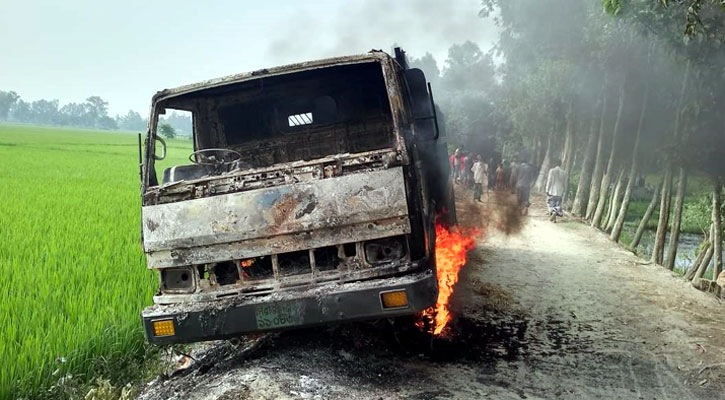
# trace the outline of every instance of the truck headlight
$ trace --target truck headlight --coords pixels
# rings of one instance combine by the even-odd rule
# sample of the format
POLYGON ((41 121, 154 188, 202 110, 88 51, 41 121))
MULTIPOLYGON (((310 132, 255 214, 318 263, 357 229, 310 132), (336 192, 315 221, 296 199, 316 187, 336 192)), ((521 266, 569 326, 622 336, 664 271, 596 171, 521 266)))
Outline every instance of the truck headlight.
POLYGON ((402 258, 406 255, 406 248, 404 236, 397 236, 387 238, 379 239, 366 242, 364 246, 366 259, 371 264, 380 264, 398 260, 402 258))

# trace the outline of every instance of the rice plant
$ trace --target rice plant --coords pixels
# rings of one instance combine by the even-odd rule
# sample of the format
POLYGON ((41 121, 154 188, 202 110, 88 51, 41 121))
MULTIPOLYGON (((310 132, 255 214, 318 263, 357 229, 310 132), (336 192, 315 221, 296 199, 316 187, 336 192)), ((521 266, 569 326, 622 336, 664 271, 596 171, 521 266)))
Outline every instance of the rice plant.
MULTIPOLYGON (((21 126, 0 126, 0 361, 0 398, 48 396, 48 387, 65 378, 90 380, 94 376, 111 374, 134 366, 128 366, 144 354, 144 342, 139 313, 149 303, 157 285, 157 276, 146 269, 140 242, 140 203, 137 135, 21 126)), ((189 141, 172 141, 170 154, 178 156, 168 162, 180 162, 192 150, 189 141)))

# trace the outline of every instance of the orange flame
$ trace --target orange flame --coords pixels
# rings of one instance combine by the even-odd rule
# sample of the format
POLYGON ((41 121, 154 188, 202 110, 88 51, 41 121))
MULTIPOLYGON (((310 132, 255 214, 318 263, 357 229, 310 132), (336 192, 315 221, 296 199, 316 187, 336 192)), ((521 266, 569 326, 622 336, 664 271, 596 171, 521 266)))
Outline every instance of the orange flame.
POLYGON ((255 260, 253 259, 247 259, 245 260, 241 260, 240 259, 239 264, 242 269, 241 272, 243 278, 246 279, 250 278, 250 274, 247 270, 247 268, 251 267, 255 260))
POLYGON ((438 286, 438 295, 435 307, 431 307, 423 311, 421 315, 421 320, 417 325, 422 328, 428 325, 430 332, 434 335, 440 335, 452 317, 448 306, 454 287, 458 281, 461 268, 465 265, 467 258, 467 253, 475 247, 474 235, 477 231, 462 232, 455 227, 450 230, 437 222, 436 227, 436 263, 438 286))

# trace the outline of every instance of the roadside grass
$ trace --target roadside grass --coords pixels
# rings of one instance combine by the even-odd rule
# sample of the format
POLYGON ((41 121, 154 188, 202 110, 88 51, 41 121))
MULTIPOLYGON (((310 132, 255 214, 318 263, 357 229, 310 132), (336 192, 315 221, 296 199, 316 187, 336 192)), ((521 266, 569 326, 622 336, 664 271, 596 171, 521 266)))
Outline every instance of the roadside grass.
MULTIPOLYGON (((82 387, 98 376, 118 383, 137 378, 144 373, 141 365, 157 356, 158 350, 145 344, 138 314, 150 302, 157 285, 157 276, 146 268, 140 242, 140 204, 137 135, 41 127, 0 125, 0 208, 0 361, 0 397, 61 398, 79 396, 73 388, 82 387)), ((181 163, 191 150, 191 141, 171 140, 169 162, 181 163)))

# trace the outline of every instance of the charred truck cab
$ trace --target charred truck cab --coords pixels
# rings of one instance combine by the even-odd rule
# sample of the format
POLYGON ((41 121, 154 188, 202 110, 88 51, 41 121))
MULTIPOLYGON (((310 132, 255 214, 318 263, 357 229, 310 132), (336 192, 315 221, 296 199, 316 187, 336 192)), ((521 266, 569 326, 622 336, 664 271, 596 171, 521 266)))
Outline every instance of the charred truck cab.
POLYGON ((414 314, 434 304, 437 296, 435 265, 435 218, 450 222, 455 218, 445 145, 439 131, 439 119, 423 72, 408 68, 403 51, 396 49, 395 58, 379 51, 256 71, 158 92, 153 99, 142 164, 142 241, 149 268, 159 271, 160 287, 153 304, 141 313, 148 341, 160 344, 202 341, 237 336, 244 333, 283 329, 354 320, 386 318, 414 314), (154 163, 165 156, 165 145, 155 130, 159 117, 167 109, 187 110, 193 115, 193 149, 188 163, 157 171, 154 163))

